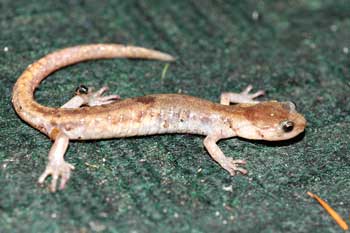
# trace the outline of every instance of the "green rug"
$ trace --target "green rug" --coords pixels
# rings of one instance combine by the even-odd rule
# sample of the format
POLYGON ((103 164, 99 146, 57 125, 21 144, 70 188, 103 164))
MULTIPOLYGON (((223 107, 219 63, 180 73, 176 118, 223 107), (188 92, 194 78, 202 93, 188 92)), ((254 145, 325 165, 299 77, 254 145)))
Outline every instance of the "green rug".
POLYGON ((0 5, 0 131, 0 232, 239 232, 341 232, 340 228, 316 202, 305 194, 310 191, 325 199, 349 224, 350 198, 350 7, 348 0, 242 1, 151 0, 147 1, 87 0, 53 1, 35 0, 1 0, 0 5), (111 91, 124 98, 154 93, 183 93, 217 101, 222 91, 240 91, 250 83, 257 89, 264 89, 269 93, 264 99, 291 100, 297 104, 298 111, 304 114, 309 123, 305 134, 289 142, 266 143, 237 139, 223 140, 219 144, 226 155, 246 159, 249 175, 232 177, 212 161, 202 145, 203 137, 192 135, 165 135, 85 142, 71 142, 65 159, 76 167, 66 190, 51 195, 46 188, 37 187, 36 181, 45 168, 48 152, 52 142, 44 135, 27 125, 18 118, 11 105, 12 88, 17 78, 30 63, 53 50, 79 44, 103 42, 129 44, 158 49, 175 55, 178 59, 163 73, 166 63, 151 61, 127 60, 90 61, 63 69, 44 81, 36 93, 36 98, 40 103, 51 106, 60 106, 70 98, 79 84, 97 87, 108 85, 111 91))

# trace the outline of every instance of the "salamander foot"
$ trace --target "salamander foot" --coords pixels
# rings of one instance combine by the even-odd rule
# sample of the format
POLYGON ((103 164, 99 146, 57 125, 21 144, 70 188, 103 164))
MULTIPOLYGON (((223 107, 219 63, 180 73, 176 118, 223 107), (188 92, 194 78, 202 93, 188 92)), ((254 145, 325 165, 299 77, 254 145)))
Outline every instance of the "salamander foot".
POLYGON ((51 192, 55 192, 56 191, 58 179, 61 178, 61 180, 59 188, 60 190, 64 189, 65 186, 70 177, 71 170, 73 170, 74 166, 68 163, 63 160, 52 160, 54 161, 50 161, 45 170, 39 178, 38 181, 39 184, 42 185, 47 177, 51 175, 52 177, 51 183, 49 188, 51 192))
POLYGON ((220 164, 225 170, 229 172, 231 176, 233 176, 238 172, 239 172, 245 175, 246 174, 249 172, 247 170, 240 167, 238 166, 241 165, 245 165, 246 163, 246 161, 244 160, 235 160, 229 157, 226 157, 225 161, 220 163, 220 164))

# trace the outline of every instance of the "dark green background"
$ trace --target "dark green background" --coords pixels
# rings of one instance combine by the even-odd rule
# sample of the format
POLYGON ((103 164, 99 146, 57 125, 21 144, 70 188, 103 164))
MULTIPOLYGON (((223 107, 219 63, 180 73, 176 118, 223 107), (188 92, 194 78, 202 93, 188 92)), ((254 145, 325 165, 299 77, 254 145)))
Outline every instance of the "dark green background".
POLYGON ((1 0, 0 5, 0 144, 0 232, 340 232, 341 230, 318 204, 306 195, 306 191, 312 191, 327 200, 349 223, 350 187, 350 4, 349 0, 237 1, 215 0, 192 1, 178 0, 127 1, 85 0, 57 1, 39 0, 1 0), (66 190, 53 194, 36 185, 37 178, 43 172, 51 143, 49 139, 24 123, 17 117, 10 103, 12 86, 25 67, 42 56, 57 49, 74 45, 99 42, 116 42, 154 48, 174 54, 179 60, 170 65, 165 77, 160 79, 165 63, 150 61, 124 60, 93 61, 69 67, 56 73, 42 83, 36 94, 38 102, 52 106, 60 106, 71 97, 76 86, 83 84, 98 87, 108 85, 113 93, 126 97, 155 93, 181 92, 217 101, 221 91, 239 91, 249 84, 269 92, 265 99, 290 100, 295 102, 308 121, 306 133, 297 139, 281 143, 266 143, 237 139, 226 140, 219 143, 226 155, 246 159, 249 175, 232 177, 212 161, 202 145, 203 137, 190 135, 167 135, 86 142, 72 142, 65 158, 76 167, 66 190))

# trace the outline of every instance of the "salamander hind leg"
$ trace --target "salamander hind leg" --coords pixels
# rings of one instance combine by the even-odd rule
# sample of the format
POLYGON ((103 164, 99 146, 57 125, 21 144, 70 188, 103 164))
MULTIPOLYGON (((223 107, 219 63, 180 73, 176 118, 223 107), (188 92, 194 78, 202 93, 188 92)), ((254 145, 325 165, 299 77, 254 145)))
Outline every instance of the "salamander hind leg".
POLYGON ((228 105, 231 103, 257 103, 260 102, 254 99, 265 94, 265 91, 261 90, 257 91, 256 93, 250 94, 250 92, 253 88, 252 85, 248 85, 245 89, 245 90, 240 93, 236 93, 230 92, 222 93, 220 97, 220 104, 224 105, 228 105))
POLYGON ((56 138, 54 143, 49 152, 49 156, 48 157, 49 161, 47 165, 45 170, 39 178, 38 181, 39 184, 43 184, 46 178, 51 175, 52 177, 50 188, 50 192, 55 192, 57 188, 57 183, 59 178, 61 178, 61 183, 60 181, 59 189, 64 189, 65 186, 70 177, 71 170, 73 170, 74 166, 64 161, 64 155, 68 147, 69 139, 64 133, 59 133, 56 138))
POLYGON ((76 89, 75 94, 76 94, 74 97, 61 107, 62 108, 78 108, 85 105, 88 106, 96 106, 108 104, 112 103, 121 99, 119 95, 113 95, 103 96, 104 93, 108 91, 108 87, 107 86, 103 87, 94 93, 93 88, 88 88, 83 85, 81 85, 76 89))
POLYGON ((243 174, 247 174, 247 170, 240 167, 238 166, 243 165, 247 163, 243 160, 234 160, 233 158, 227 157, 224 154, 221 150, 216 143, 221 138, 218 138, 214 136, 208 135, 204 140, 204 145, 207 150, 212 158, 223 168, 230 173, 231 176, 235 175, 238 171, 239 172, 243 174))

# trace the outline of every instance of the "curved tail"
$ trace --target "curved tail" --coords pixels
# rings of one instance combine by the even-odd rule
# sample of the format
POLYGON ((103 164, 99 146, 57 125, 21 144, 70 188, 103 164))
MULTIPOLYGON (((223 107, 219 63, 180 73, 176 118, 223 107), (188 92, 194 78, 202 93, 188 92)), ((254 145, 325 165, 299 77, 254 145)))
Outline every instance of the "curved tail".
POLYGON ((170 55, 157 51, 140 47, 120 45, 121 44, 90 44, 71 47, 56 51, 45 56, 27 67, 27 68, 18 79, 13 89, 12 102, 15 110, 20 117, 34 127, 38 128, 40 119, 46 115, 57 110, 58 109, 43 106, 36 102, 34 98, 34 92, 42 80, 55 71, 63 67, 88 60, 116 58, 128 58, 151 59, 166 61, 171 61, 176 60, 170 55))

